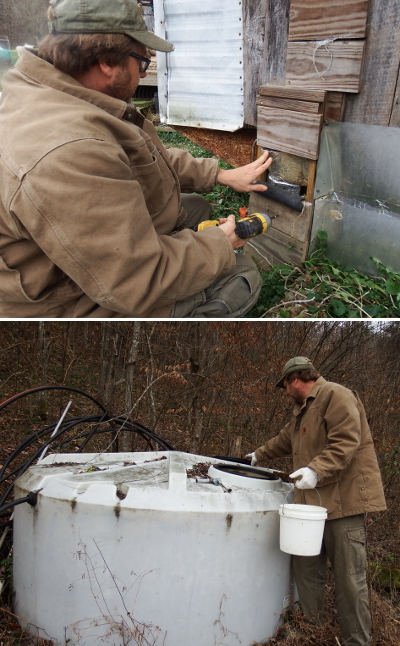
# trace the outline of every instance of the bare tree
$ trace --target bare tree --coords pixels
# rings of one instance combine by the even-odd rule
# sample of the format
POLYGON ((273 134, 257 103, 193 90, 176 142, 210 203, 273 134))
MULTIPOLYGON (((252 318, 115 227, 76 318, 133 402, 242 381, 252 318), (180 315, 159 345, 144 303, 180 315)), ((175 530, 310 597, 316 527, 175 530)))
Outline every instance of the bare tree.
MULTIPOLYGON (((40 376, 39 381, 39 385, 43 387, 48 385, 48 369, 50 346, 50 339, 47 338, 45 323, 42 321, 39 322, 39 372, 40 376)), ((47 397, 46 390, 38 393, 38 399, 37 414, 40 416, 44 416, 47 411, 47 397)))
MULTIPOLYGON (((140 321, 135 321, 131 344, 129 350, 128 358, 126 363, 125 378, 125 405, 126 415, 129 416, 133 408, 134 403, 133 398, 133 381, 139 346, 140 339, 141 325, 140 321)), ((128 451, 132 450, 131 439, 131 434, 125 431, 122 433, 121 442, 123 451, 128 451)))

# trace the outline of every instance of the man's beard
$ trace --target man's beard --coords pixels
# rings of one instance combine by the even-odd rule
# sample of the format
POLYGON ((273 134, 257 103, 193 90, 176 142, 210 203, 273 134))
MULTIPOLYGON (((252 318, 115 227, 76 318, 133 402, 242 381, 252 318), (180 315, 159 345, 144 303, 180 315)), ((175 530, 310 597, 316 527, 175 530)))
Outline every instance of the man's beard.
POLYGON ((129 103, 136 89, 132 90, 132 80, 131 75, 128 68, 122 68, 118 79, 114 81, 113 85, 107 88, 108 89, 104 92, 108 95, 112 97, 129 103))
POLYGON ((299 394, 294 394, 296 395, 290 395, 297 404, 302 404, 304 402, 304 398, 303 396, 299 394))

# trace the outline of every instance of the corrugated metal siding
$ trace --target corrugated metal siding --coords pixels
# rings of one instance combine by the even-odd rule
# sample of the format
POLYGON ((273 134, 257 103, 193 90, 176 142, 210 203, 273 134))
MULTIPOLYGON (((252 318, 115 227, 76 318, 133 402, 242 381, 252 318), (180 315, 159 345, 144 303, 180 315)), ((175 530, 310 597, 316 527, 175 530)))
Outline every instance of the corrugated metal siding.
POLYGON ((244 102, 243 83, 243 33, 242 2, 235 0, 154 0, 155 33, 175 44, 175 50, 167 55, 157 52, 157 61, 160 113, 161 121, 166 124, 200 127, 230 131, 234 131, 243 126, 244 102))

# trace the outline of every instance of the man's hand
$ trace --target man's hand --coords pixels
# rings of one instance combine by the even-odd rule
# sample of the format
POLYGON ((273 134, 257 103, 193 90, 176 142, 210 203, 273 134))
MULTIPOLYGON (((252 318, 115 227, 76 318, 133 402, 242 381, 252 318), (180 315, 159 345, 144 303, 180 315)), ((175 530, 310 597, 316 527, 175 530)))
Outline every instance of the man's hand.
POLYGON ((295 486, 300 489, 314 489, 318 481, 318 476, 316 472, 312 469, 308 467, 304 467, 296 471, 289 475, 290 478, 298 478, 295 483, 295 486))
POLYGON ((234 215, 229 215, 228 218, 223 218, 219 220, 220 223, 219 228, 226 234, 230 241, 232 245, 233 249, 238 249, 242 247, 246 244, 247 240, 238 237, 235 232, 236 222, 234 215))
POLYGON ((254 452, 246 455, 245 458, 250 459, 251 459, 251 466, 255 466, 259 463, 258 462, 255 456, 255 452, 254 452))
POLYGON ((244 166, 228 170, 220 169, 217 176, 217 183, 221 185, 226 185, 239 192, 248 192, 256 190, 260 192, 267 189, 267 187, 260 185, 253 185, 253 182, 263 173, 267 170, 272 163, 273 159, 269 157, 269 151, 264 151, 266 152, 253 162, 244 166))

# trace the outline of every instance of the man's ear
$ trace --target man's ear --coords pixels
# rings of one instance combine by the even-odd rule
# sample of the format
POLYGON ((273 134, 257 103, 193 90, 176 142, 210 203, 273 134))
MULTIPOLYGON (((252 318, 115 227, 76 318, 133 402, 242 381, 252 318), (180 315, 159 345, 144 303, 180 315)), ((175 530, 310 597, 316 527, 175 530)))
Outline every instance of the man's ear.
POLYGON ((113 77, 114 69, 115 68, 100 60, 98 64, 101 71, 107 78, 107 79, 111 79, 113 77))

